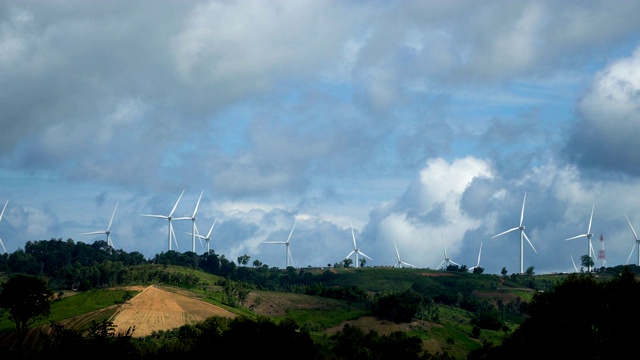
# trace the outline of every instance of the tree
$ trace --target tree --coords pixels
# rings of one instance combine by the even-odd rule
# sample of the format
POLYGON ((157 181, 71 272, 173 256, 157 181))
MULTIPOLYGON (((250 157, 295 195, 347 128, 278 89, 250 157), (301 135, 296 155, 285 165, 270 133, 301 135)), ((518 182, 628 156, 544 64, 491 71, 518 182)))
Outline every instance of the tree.
POLYGON ((534 266, 531 266, 526 269, 525 274, 528 276, 533 276, 535 274, 534 270, 534 266))
POLYGON ((581 258, 581 264, 583 267, 587 267, 588 271, 590 272, 592 267, 594 266, 594 262, 592 258, 588 255, 582 255, 581 258))
POLYGON ((358 261, 360 261, 360 267, 365 267, 367 261, 366 258, 362 258, 358 261))
POLYGON ((506 267, 503 267, 501 271, 502 276, 506 276, 507 275, 507 271, 506 267))
POLYGON ((249 261, 250 257, 249 255, 245 254, 243 255, 238 257, 237 259, 239 264, 244 265, 246 266, 249 261))
POLYGON ((262 266, 262 262, 261 262, 258 260, 254 260, 253 265, 254 267, 259 268, 262 266))
POLYGON ((353 264, 353 260, 349 258, 342 260, 342 264, 344 268, 349 268, 353 264))
POLYGON ((40 319, 48 317, 50 313, 50 303, 53 294, 48 288, 45 282, 35 277, 24 275, 16 275, 4 283, 0 295, 0 307, 8 309, 9 313, 9 317, 15 324, 18 334, 22 337, 27 334, 28 327, 40 319))

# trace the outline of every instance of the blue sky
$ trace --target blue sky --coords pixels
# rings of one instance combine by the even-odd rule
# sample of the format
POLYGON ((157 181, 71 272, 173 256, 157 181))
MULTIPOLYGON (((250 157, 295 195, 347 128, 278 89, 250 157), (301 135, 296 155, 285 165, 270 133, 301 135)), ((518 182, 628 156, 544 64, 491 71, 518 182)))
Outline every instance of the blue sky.
MULTIPOLYGON (((118 206, 111 228, 115 248, 141 252, 148 258, 167 250, 167 221, 139 214, 168 214, 184 189, 174 216, 190 217, 203 190, 195 224, 204 235, 217 218, 209 247, 230 259, 246 254, 270 266, 285 266, 285 246, 264 241, 285 241, 297 220, 290 247, 295 267, 323 266, 341 261, 352 249, 351 223, 360 249, 369 257, 368 266, 395 265, 394 238, 404 262, 435 269, 443 259, 443 239, 450 259, 473 267, 482 242, 481 264, 488 273, 520 272, 520 244, 518 232, 491 237, 518 225, 525 194, 524 230, 537 252, 524 242, 524 269, 534 265, 536 273, 574 271, 571 256, 577 263, 587 249, 586 239, 564 240, 586 232, 593 206, 592 241, 596 253, 604 246, 607 266, 626 264, 635 240, 625 216, 640 231, 640 141, 640 101, 640 41, 640 1, 367 1, 253 1, 56 1, 44 2, 2 1, 0 9, 0 202, 9 201, 0 225, 0 237, 9 253, 31 241, 59 238, 92 243, 105 237, 80 233, 105 230, 117 202, 118 206)), ((190 221, 174 221, 178 252, 191 250, 190 221)), ((196 253, 206 249, 197 241, 196 253)))

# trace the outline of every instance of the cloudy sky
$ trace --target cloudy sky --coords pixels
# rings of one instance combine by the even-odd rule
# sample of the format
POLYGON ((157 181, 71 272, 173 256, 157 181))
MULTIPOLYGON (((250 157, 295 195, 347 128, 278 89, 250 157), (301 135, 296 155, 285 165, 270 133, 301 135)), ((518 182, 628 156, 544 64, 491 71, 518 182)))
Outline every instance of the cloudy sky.
MULTIPOLYGON (((397 263, 394 240, 403 261, 435 270, 444 259, 443 242, 452 261, 474 267, 482 244, 480 264, 489 273, 520 272, 520 231, 491 237, 519 225, 523 203, 525 232, 536 251, 524 240, 524 269, 534 265, 536 274, 571 270, 588 251, 587 239, 564 240, 587 232, 591 213, 595 258, 604 245, 607 266, 638 262, 633 233, 625 216, 640 231, 640 1, 145 1, 109 1, 2 1, 0 9, 0 206, 9 201, 0 223, 0 237, 8 253, 18 250, 28 241, 63 238, 90 243, 107 237, 80 233, 105 230, 116 208, 110 232, 115 248, 143 253, 147 258, 168 250, 168 221, 140 215, 168 215, 184 190, 175 210, 175 217, 191 217, 202 191, 195 224, 204 236, 212 226, 210 248, 232 260, 243 254, 270 266, 285 267, 285 246, 263 242, 288 240, 291 229, 290 248, 295 267, 322 266, 339 262, 353 250, 352 225, 359 249, 371 258, 366 265, 387 266, 397 263)), ((172 250, 191 251, 191 220, 172 221, 177 239, 172 250)), ((205 251, 204 242, 196 241, 196 253, 205 251)))

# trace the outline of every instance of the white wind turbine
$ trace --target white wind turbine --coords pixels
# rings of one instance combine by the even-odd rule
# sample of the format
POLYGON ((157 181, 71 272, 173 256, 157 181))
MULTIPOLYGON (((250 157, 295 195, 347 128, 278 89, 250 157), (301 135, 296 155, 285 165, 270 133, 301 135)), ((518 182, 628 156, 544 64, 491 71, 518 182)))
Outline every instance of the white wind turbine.
MULTIPOLYGON (((593 255, 594 253, 591 240, 593 234, 591 232, 591 228, 594 209, 595 203, 593 203, 591 214, 588 226, 587 233, 579 235, 565 239, 565 241, 567 241, 585 237, 587 238, 587 244, 588 248, 587 251, 587 255, 593 259, 593 255)), ((591 268, 589 265, 588 270, 590 273, 591 268)))
POLYGON ((79 235, 90 235, 105 234, 107 238, 107 245, 112 246, 110 247, 115 248, 110 236, 111 232, 111 230, 110 229, 115 215, 118 204, 118 202, 116 202, 116 204, 112 213, 112 215, 107 227, 106 230, 102 231, 97 231, 89 232, 78 234, 79 235))
POLYGON ((444 270, 445 269, 446 270, 449 266, 449 265, 453 264, 459 266, 461 265, 457 263, 452 260, 448 257, 445 245, 444 240, 441 235, 441 237, 444 255, 444 260, 438 265, 437 269, 441 269, 443 264, 445 264, 444 270))
POLYGON ((637 265, 640 266, 640 241, 626 213, 625 212, 625 217, 626 217, 633 233, 635 241, 628 258, 626 263, 627 265, 637 245, 638 248, 638 254, 637 265))
POLYGON ((354 250, 353 250, 344 258, 347 259, 352 255, 355 255, 355 260, 354 267, 359 267, 358 256, 358 255, 362 255, 362 256, 371 260, 374 260, 368 256, 358 249, 353 228, 353 226, 351 223, 351 229, 353 241, 354 250))
POLYGON ((287 269, 290 265, 290 260, 291 262, 291 266, 294 266, 289 246, 290 246, 290 240, 293 232, 297 223, 297 220, 294 224, 286 241, 268 241, 263 243, 272 244, 284 244, 286 247, 286 254, 285 252, 286 260, 286 267, 287 269))
POLYGON ((172 224, 173 217, 173 213, 174 213, 180 200, 183 195, 185 190, 183 190, 181 194, 172 209, 169 215, 155 215, 139 214, 142 216, 158 218, 164 219, 168 220, 168 250, 171 251, 172 249, 171 241, 173 237, 176 244, 176 248, 178 246, 172 224))
POLYGON ((475 268, 479 268, 480 266, 480 260, 482 247, 482 243, 481 241, 480 246, 479 253, 476 265, 469 268, 468 270, 472 272, 473 272, 475 268))
POLYGON ((206 243, 206 253, 208 254, 210 250, 209 247, 209 242, 211 239, 211 233, 217 221, 217 218, 216 218, 213 223, 206 236, 203 236, 199 234, 196 234, 196 235, 200 240, 201 241, 204 239, 206 243))
POLYGON ((521 213, 520 221, 519 226, 515 227, 493 236, 492 239, 516 230, 520 230, 520 273, 523 274, 524 272, 524 255, 523 257, 524 249, 524 239, 526 239, 529 244, 536 254, 537 251, 532 244, 528 237, 524 231, 525 227, 523 224, 524 213, 526 198, 526 191, 525 193, 521 213))
POLYGON ((401 260, 395 239, 393 239, 397 257, 397 262, 394 266, 394 268, 400 268, 406 266, 410 267, 417 268, 417 266, 407 263, 401 260))
MULTIPOLYGON (((2 218, 8 203, 8 200, 6 201, 1 213, 0 214, 0 222, 2 218)), ((5 253, 7 252, 5 247, 3 243, 1 237, 0 239, 0 244, 2 247, 5 253)))
POLYGON ((203 193, 204 190, 202 190, 196 205, 193 213, 191 217, 182 217, 172 219, 174 220, 191 220, 192 222, 192 232, 190 233, 192 236, 192 252, 196 253, 195 246, 195 239, 197 235, 198 237, 198 231, 196 226, 197 212, 203 193))

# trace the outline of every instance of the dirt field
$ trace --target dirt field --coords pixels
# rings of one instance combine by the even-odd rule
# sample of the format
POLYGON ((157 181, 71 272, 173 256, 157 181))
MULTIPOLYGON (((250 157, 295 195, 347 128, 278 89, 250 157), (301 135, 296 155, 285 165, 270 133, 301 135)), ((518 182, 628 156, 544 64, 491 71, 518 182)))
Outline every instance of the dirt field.
POLYGON ((186 324, 191 324, 202 321, 211 316, 221 316, 233 318, 235 314, 216 306, 194 298, 158 288, 150 285, 121 307, 110 320, 116 325, 119 332, 124 332, 130 327, 135 325, 134 337, 141 337, 149 335, 154 331, 167 330, 179 327, 186 324))

